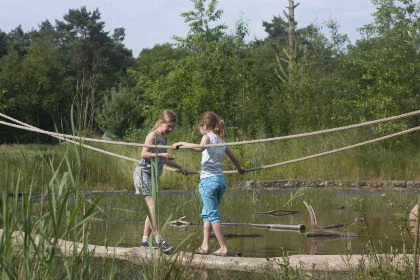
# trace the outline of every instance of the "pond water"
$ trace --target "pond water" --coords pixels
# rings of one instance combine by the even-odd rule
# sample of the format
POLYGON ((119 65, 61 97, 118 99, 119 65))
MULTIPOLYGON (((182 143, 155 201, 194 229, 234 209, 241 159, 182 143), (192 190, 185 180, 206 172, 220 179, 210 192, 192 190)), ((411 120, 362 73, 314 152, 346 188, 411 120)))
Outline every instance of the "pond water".
MULTIPOLYGON (((277 257, 285 255, 306 254, 350 254, 367 253, 369 249, 368 241, 372 240, 378 252, 390 252, 392 246, 393 252, 401 252, 404 243, 408 253, 412 247, 412 242, 404 219, 419 198, 416 190, 333 189, 305 188, 307 189, 288 189, 265 191, 244 191, 236 190, 226 191, 220 206, 222 222, 231 223, 240 223, 305 225, 307 232, 311 229, 309 213, 303 203, 304 200, 313 207, 319 225, 323 226, 342 223, 351 224, 347 227, 334 229, 341 232, 357 233, 359 238, 309 238, 297 231, 278 231, 263 229, 232 227, 224 226, 224 234, 250 235, 255 233, 258 237, 240 237, 228 239, 227 243, 230 250, 234 252, 241 252, 244 257, 277 257), (288 209, 301 211, 300 213, 282 217, 253 214, 276 209, 288 209), (366 212, 366 220, 362 222, 355 221, 364 215, 356 208, 364 203, 366 212)), ((140 246, 144 223, 145 215, 143 198, 130 193, 110 193, 103 196, 100 202, 101 212, 91 222, 90 244, 104 245, 105 241, 110 246, 132 247, 140 246)), ((184 192, 160 192, 158 204, 160 225, 168 219, 172 221, 186 215, 186 220, 195 223, 200 223, 201 201, 197 192, 186 191, 184 192)), ((163 229, 163 237, 171 244, 176 246, 182 244, 179 249, 193 252, 202 242, 202 226, 196 225, 183 228, 167 226, 163 229)), ((219 247, 215 238, 210 245, 214 251, 219 247)))

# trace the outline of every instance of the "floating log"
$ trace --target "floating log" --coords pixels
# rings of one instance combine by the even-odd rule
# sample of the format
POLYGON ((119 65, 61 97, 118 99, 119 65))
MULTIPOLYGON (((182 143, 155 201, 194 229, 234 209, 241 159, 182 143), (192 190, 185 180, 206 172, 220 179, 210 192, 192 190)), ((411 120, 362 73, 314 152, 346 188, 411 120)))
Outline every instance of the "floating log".
MULTIPOLYGON (((306 229, 304 225, 294 225, 272 224, 262 224, 242 223, 221 223, 222 226, 231 227, 235 227, 256 228, 274 230, 298 231, 302 233, 305 232, 306 229)), ((179 219, 170 222, 169 224, 173 226, 182 227, 190 226, 195 225, 202 225, 202 223, 193 223, 186 221, 185 220, 186 216, 184 216, 179 219)))
MULTIPOLYGON (((257 234, 241 234, 231 233, 227 233, 223 235, 226 239, 241 238, 255 238, 260 237, 263 235, 257 234)), ((210 238, 214 239, 215 238, 217 237, 215 235, 212 231, 210 238)))
MULTIPOLYGON (((192 266, 202 269, 213 269, 233 271, 237 271, 258 272, 263 273, 277 271, 283 271, 285 265, 310 273, 317 272, 347 272, 356 269, 362 261, 367 267, 376 265, 374 258, 388 258, 395 269, 401 269, 408 263, 412 262, 413 258, 413 254, 402 254, 354 255, 343 256, 341 255, 293 255, 286 258, 282 257, 266 258, 228 257, 224 257, 194 254, 180 251, 172 255, 159 254, 159 250, 155 249, 155 256, 161 257, 170 261, 176 261, 178 264, 192 266)), ((94 257, 109 258, 113 258, 130 262, 141 265, 148 261, 151 261, 151 252, 150 248, 140 247, 134 247, 130 248, 94 245, 88 245, 88 250, 92 252, 94 257)), ((72 256, 75 248, 78 253, 85 249, 83 244, 71 241, 63 240, 58 240, 58 244, 63 256, 72 256)), ((22 232, 13 232, 15 242, 14 250, 22 250, 18 247, 22 244, 19 240, 23 240, 25 234, 22 232)), ((35 244, 38 245, 41 238, 39 235, 34 237, 35 244)), ((3 234, 3 230, 0 228, 0 238, 3 234)))
POLYGON ((320 237, 339 238, 356 238, 358 237, 357 233, 349 233, 334 231, 318 231, 320 232, 314 231, 312 231, 305 233, 306 238, 307 237, 320 237))
MULTIPOLYGON (((339 238, 343 238, 348 237, 352 238, 356 238, 359 236, 355 233, 347 233, 331 230, 324 227, 320 227, 317 222, 315 213, 311 205, 308 205, 304 200, 303 202, 307 209, 310 215, 311 223, 311 229, 309 232, 305 233, 305 236, 310 238, 315 237, 320 237, 339 238)), ((329 226, 330 228, 339 227, 340 224, 335 224, 337 225, 333 225, 329 226)))
POLYGON ((300 213, 300 211, 294 210, 276 209, 277 210, 273 210, 265 212, 257 212, 253 214, 256 215, 264 215, 281 216, 286 216, 294 214, 300 213), (278 212, 283 212, 283 214, 274 214, 278 212))
POLYGON ((338 228, 347 226, 350 224, 345 223, 343 224, 336 224, 325 226, 324 225, 323 229, 327 229, 338 228))
POLYGON ((193 225, 197 225, 199 224, 194 224, 190 222, 185 221, 186 216, 184 216, 176 220, 174 220, 169 222, 169 225, 174 226, 180 227, 184 227, 193 225))
POLYGON ((262 224, 242 223, 221 223, 221 225, 229 227, 238 227, 253 228, 257 228, 275 230, 283 230, 294 231, 298 231, 302 233, 305 232, 306 228, 303 224, 297 225, 293 225, 273 224, 262 224))

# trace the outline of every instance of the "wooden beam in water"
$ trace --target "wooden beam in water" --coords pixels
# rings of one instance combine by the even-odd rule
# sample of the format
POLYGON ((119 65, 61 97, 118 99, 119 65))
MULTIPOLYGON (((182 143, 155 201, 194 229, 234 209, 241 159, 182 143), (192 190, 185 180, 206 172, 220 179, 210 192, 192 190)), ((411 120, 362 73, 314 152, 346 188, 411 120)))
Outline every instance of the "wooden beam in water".
POLYGON ((235 227, 256 228, 264 229, 277 230, 298 231, 301 233, 305 232, 306 228, 303 224, 298 225, 294 225, 274 224, 262 224, 242 223, 220 223, 224 226, 231 227, 235 227))
MULTIPOLYGON (((319 272, 346 272, 356 269, 362 260, 367 267, 377 265, 373 259, 374 255, 349 255, 345 256, 339 255, 293 255, 286 258, 282 257, 266 258, 230 257, 226 257, 207 255, 202 255, 179 251, 172 255, 161 254, 159 250, 155 249, 155 258, 164 258, 170 261, 175 261, 180 265, 194 266, 206 269, 215 269, 229 271, 236 271, 259 272, 263 273, 283 270, 285 264, 293 268, 296 268, 308 273, 319 272)), ((93 252, 94 257, 111 258, 128 261, 140 265, 152 260, 151 252, 150 248, 138 247, 129 248, 93 245, 88 245, 88 250, 93 252)), ((401 269, 413 260, 413 255, 405 254, 378 254, 376 257, 390 260, 390 264, 396 269, 401 269)), ((70 256, 74 254, 74 247, 80 253, 84 248, 83 244, 71 241, 62 240, 58 240, 58 244, 64 256, 70 256)), ((16 243, 15 250, 23 250, 19 247, 24 237, 24 232, 13 232, 14 239, 16 243)), ((40 236, 34 236, 35 244, 39 244, 40 236)), ((0 228, 0 238, 3 234, 3 230, 0 228)))
MULTIPOLYGON (((297 231, 301 233, 305 232, 306 228, 303 224, 298 225, 294 225, 272 224, 263 224, 241 223, 221 223, 222 226, 229 227, 235 227, 254 228, 265 229, 274 230, 278 230, 297 231)), ((193 223, 186 221, 185 220, 186 216, 184 216, 179 219, 170 222, 169 224, 173 226, 183 227, 187 226, 198 225, 202 225, 202 223, 193 223)))

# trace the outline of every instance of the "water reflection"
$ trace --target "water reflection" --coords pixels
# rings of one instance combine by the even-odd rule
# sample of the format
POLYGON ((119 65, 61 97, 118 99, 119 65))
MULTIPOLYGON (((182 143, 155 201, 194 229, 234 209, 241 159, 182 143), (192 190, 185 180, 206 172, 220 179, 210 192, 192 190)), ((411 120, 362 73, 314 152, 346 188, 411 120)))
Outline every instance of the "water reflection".
MULTIPOLYGON (((289 201, 296 189, 285 189, 273 191, 259 191, 255 196, 249 191, 227 191, 221 205, 222 222, 237 223, 283 224, 297 225, 302 223, 310 230, 310 217, 303 203, 304 199, 312 206, 319 224, 326 225, 345 223, 350 225, 336 230, 346 233, 358 233, 359 238, 308 238, 303 234, 297 231, 278 231, 263 229, 232 227, 224 227, 224 233, 231 236, 227 241, 231 251, 240 252, 246 257, 277 257, 286 254, 290 255, 301 254, 333 254, 364 253, 368 238, 366 234, 366 222, 358 222, 359 216, 352 208, 352 201, 356 198, 365 198, 368 202, 367 220, 372 239, 379 243, 388 245, 393 247, 394 251, 401 251, 404 243, 410 239, 402 224, 395 217, 396 212, 403 212, 402 206, 407 206, 410 211, 417 198, 415 190, 400 190, 396 191, 343 189, 332 190, 312 188, 304 189, 303 195, 284 205, 289 201), (285 208, 301 212, 292 216, 257 216, 253 213, 285 208), (396 200, 400 206, 389 206, 384 198, 396 200)), ((92 230, 91 243, 103 245, 105 239, 109 246, 116 245, 124 247, 140 246, 143 225, 140 219, 144 214, 142 199, 131 194, 114 194, 103 197, 100 206, 104 210, 104 214, 91 222, 92 230)), ((159 215, 161 224, 178 207, 173 220, 185 215, 190 222, 200 223, 201 202, 195 191, 183 192, 163 192, 159 199, 159 215)), ((182 228, 167 226, 164 231, 164 237, 171 244, 181 244, 188 235, 193 235, 180 249, 192 251, 200 244, 202 236, 202 226, 193 226, 182 228)), ((378 246, 378 252, 384 252, 390 247, 378 246)), ((217 248, 217 241, 211 241, 212 250, 217 248)))

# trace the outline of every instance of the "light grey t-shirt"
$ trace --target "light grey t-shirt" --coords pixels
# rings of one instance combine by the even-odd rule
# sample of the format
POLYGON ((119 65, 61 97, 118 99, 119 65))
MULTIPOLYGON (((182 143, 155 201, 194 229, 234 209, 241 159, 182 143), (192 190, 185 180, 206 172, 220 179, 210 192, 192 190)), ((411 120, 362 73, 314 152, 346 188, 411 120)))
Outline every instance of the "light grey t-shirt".
MULTIPOLYGON (((212 147, 205 149, 202 153, 201 169, 201 173, 200 178, 204 178, 214 176, 223 175, 222 166, 222 160, 225 152, 226 146, 221 146, 219 147, 212 147)), ((210 144, 214 144, 225 143, 225 142, 217 137, 217 135, 211 133, 209 134, 210 140, 210 144)))

